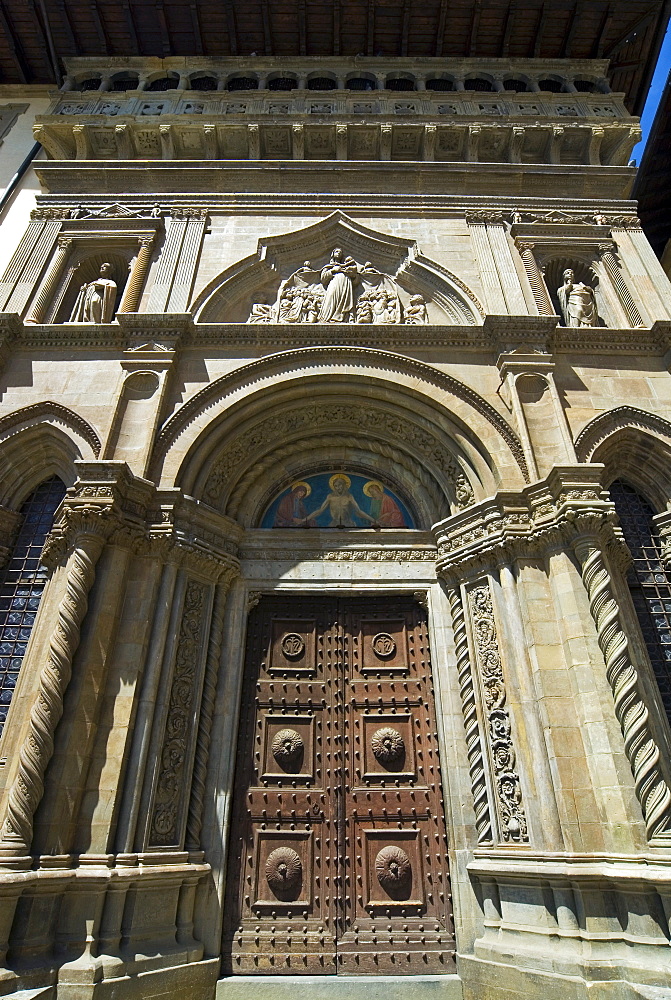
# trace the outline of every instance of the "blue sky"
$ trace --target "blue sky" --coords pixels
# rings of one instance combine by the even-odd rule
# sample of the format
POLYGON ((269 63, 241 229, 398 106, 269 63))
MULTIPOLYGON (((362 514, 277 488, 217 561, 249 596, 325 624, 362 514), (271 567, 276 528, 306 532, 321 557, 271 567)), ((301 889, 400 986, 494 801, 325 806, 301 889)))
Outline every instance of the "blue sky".
POLYGON ((671 68, 671 25, 666 34, 641 118, 641 125, 643 136, 642 141, 635 146, 632 153, 632 157, 639 165, 644 149, 665 84, 671 68))

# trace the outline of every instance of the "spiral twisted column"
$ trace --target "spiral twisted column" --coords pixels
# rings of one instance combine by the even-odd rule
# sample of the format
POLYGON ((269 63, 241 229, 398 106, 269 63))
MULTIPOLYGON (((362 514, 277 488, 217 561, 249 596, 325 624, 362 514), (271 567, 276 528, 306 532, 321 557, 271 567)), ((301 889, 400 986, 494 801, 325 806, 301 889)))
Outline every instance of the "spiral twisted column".
POLYGON ((466 737, 467 751, 474 806, 478 843, 492 842, 492 828, 489 801, 485 773, 484 759, 477 714, 473 674, 470 658, 463 603, 459 591, 456 587, 450 587, 448 591, 452 620, 460 692, 466 737))
POLYGON ((219 672, 226 600, 233 575, 217 585, 213 605, 208 651, 204 676, 200 713, 200 723, 198 729, 191 791, 186 832, 186 847, 190 850, 198 850, 200 846, 200 836, 202 825, 206 778, 209 755, 212 721, 215 704, 217 680, 219 672))
POLYGON ((574 543, 574 549, 580 561, 583 581, 588 594, 591 613, 597 629, 598 641, 605 659, 607 675, 613 694, 616 714, 624 737, 625 749, 634 777, 636 794, 641 804, 649 840, 671 837, 671 791, 660 766, 661 754, 650 727, 649 713, 640 692, 638 673, 631 659, 628 641, 620 623, 618 606, 613 594, 611 578, 606 565, 598 538, 591 536, 580 536, 574 543))
POLYGON ((33 817, 44 791, 44 775, 54 749, 54 732, 63 712, 64 694, 71 676, 73 658, 80 642, 80 627, 88 607, 88 596, 95 577, 95 567, 103 547, 106 533, 91 525, 76 536, 67 569, 66 592, 59 606, 56 627, 51 637, 47 662, 41 674, 37 696, 30 713, 28 732, 19 753, 18 771, 9 791, 7 810, 0 835, 0 859, 21 857, 29 854, 33 832, 33 817))

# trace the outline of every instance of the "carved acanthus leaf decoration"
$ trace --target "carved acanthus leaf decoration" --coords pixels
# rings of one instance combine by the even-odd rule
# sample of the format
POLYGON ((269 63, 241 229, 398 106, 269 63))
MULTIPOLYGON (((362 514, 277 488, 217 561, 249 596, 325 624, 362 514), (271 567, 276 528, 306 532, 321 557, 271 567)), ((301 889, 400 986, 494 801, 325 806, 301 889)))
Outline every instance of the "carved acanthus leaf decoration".
POLYGON ((192 736, 192 718, 201 653, 207 586, 192 580, 187 584, 176 654, 163 742, 159 759, 159 769, 149 833, 150 846, 175 845, 180 837, 181 813, 188 786, 188 777, 186 773, 187 757, 192 736))
POLYGON ((489 747, 497 796, 496 801, 502 839, 507 842, 528 842, 527 822, 522 800, 522 792, 519 777, 515 769, 516 759, 512 736, 510 718, 506 705, 507 695, 498 645, 498 640, 490 589, 486 583, 477 586, 469 591, 469 598, 477 661, 480 673, 488 731, 489 747))

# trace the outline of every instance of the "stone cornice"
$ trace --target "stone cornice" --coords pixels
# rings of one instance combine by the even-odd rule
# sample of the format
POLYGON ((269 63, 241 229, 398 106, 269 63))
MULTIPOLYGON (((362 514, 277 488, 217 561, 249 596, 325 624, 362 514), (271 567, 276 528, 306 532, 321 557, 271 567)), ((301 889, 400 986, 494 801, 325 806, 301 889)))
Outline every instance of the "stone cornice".
POLYGON ((424 326, 285 324, 244 324, 194 323, 191 314, 119 314, 111 325, 63 324, 24 325, 15 313, 0 313, 0 346, 9 351, 18 348, 34 350, 61 349, 87 350, 97 348, 120 352, 142 348, 174 351, 178 348, 265 347, 274 353, 278 348, 307 348, 345 346, 394 350, 431 346, 486 354, 488 364, 492 354, 518 350, 545 354, 660 355, 671 349, 671 320, 657 320, 651 328, 603 328, 577 329, 558 326, 558 317, 488 315, 481 326, 428 325, 424 326))
MULTIPOLYGON (((286 208, 351 211, 353 207, 369 210, 373 207, 393 208, 394 212, 427 211, 435 204, 441 207, 450 196, 473 196, 496 190, 499 196, 517 200, 522 189, 526 199, 546 199, 549 190, 570 190, 574 199, 590 199, 605 209, 609 200, 628 199, 635 168, 613 165, 526 164, 498 162, 425 161, 338 159, 338 192, 333 190, 333 161, 296 160, 279 157, 270 159, 168 160, 152 159, 152 196, 163 202, 170 194, 183 201, 185 190, 217 200, 227 210, 261 209, 265 213, 286 208)), ((140 190, 145 180, 129 181, 135 171, 146 172, 146 162, 126 158, 115 160, 75 160, 39 161, 34 168, 45 192, 69 195, 78 202, 83 195, 109 196, 116 199, 135 184, 140 190)))

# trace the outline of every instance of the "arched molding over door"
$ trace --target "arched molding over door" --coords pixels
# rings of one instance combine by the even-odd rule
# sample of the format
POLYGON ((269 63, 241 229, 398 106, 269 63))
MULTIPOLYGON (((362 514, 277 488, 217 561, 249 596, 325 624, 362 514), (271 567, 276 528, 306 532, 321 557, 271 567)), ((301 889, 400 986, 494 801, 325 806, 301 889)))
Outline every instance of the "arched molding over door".
MULTIPOLYGON (((156 441, 150 474, 166 488, 177 484, 193 495, 197 478, 202 483, 202 470, 231 435, 240 433, 247 422, 267 417, 271 407, 284 405, 292 395, 296 406, 316 405, 321 394, 336 392, 351 399, 351 406, 384 405, 392 420, 396 407, 412 421, 420 414, 435 428, 446 449, 463 457, 463 470, 470 479, 476 501, 502 488, 520 489, 529 479, 519 439, 505 419, 479 394, 455 378, 418 361, 390 353, 365 348, 308 348, 280 353, 245 366, 219 378, 194 395, 166 422, 156 441)), ((367 424, 364 414, 356 431, 365 431, 367 424)), ((395 433, 393 442, 403 444, 395 433)))
POLYGON ((666 509, 671 501, 671 422, 656 414, 647 413, 633 406, 621 406, 601 414, 586 425, 576 440, 576 451, 580 462, 602 463, 605 467, 603 482, 606 487, 614 480, 620 478, 629 482, 644 493, 659 511, 666 509))

